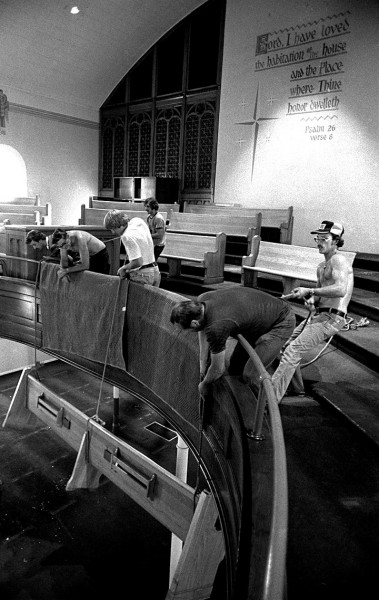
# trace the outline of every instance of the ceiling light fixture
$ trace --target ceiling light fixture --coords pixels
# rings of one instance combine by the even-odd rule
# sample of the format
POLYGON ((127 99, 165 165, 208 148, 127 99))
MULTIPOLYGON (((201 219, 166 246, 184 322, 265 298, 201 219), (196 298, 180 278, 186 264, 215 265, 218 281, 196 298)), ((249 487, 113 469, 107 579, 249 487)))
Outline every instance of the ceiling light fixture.
POLYGON ((72 7, 70 11, 72 13, 70 14, 75 14, 75 15, 79 13, 80 11, 80 10, 77 6, 73 6, 75 7, 72 7))

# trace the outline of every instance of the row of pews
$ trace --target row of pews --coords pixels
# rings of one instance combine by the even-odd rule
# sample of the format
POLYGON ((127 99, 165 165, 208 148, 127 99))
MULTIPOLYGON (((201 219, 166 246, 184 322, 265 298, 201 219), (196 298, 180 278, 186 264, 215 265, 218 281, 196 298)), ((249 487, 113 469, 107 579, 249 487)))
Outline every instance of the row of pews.
POLYGON ((15 197, 8 203, 0 203, 0 223, 4 223, 4 221, 9 221, 9 224, 23 224, 44 225, 51 224, 51 216, 52 214, 51 203, 41 204, 40 195, 28 197, 15 197))
POLYGON ((6 240, 5 227, 8 225, 27 225, 32 227, 38 227, 42 225, 51 225, 52 211, 51 203, 41 204, 40 195, 27 197, 15 197, 9 203, 0 203, 0 253, 6 253, 6 240))
MULTIPOLYGON (((220 205, 197 205, 186 202, 181 206, 173 204, 160 205, 160 211, 167 223, 166 245, 159 259, 160 269, 171 280, 179 278, 192 278, 206 285, 222 283, 225 277, 225 264, 238 264, 241 268, 243 257, 252 253, 253 241, 256 235, 281 245, 291 243, 293 227, 293 206, 282 209, 267 209, 220 205)), ((82 205, 79 224, 89 226, 101 226, 108 211, 112 209, 125 210, 130 217, 140 216, 145 219, 143 202, 123 202, 109 198, 90 197, 89 206, 82 205)))
MULTIPOLYGON (((225 271, 229 264, 235 264, 240 274, 240 283, 245 286, 262 287, 262 278, 281 280, 282 293, 287 293, 302 281, 311 286, 316 284, 316 272, 320 258, 317 248, 292 245, 293 207, 277 209, 250 208, 232 205, 201 205, 185 202, 181 208, 178 204, 160 204, 160 211, 167 223, 167 238, 166 245, 159 259, 159 264, 162 275, 171 281, 183 280, 205 285, 224 283, 225 271)), ((55 227, 43 221, 51 219, 51 210, 48 205, 41 206, 37 197, 29 199, 29 204, 22 204, 28 200, 24 198, 15 199, 12 215, 20 216, 20 224, 7 225, 0 234, 1 254, 37 261, 41 260, 44 255, 25 244, 27 233, 36 226, 48 236, 52 234, 55 227), (31 214, 23 212, 28 205, 31 214)), ((143 202, 122 202, 108 198, 90 197, 89 206, 82 205, 79 224, 69 228, 86 230, 104 241, 108 249, 111 261, 111 273, 116 275, 121 259, 119 240, 103 227, 104 216, 112 208, 125 210, 129 216, 146 218, 143 202)), ((8 259, 0 260, 3 274, 30 280, 35 280, 37 265, 26 261, 8 259)), ((355 252, 341 252, 353 263, 355 252)))
MULTIPOLYGON (((167 238, 166 245, 159 259, 159 265, 163 276, 172 281, 180 279, 207 285, 223 283, 225 279, 225 270, 229 264, 236 265, 240 273, 240 284, 259 288, 258 278, 272 278, 282 280, 282 293, 287 293, 302 281, 315 286, 317 268, 320 258, 317 248, 292 245, 293 207, 277 209, 250 208, 232 205, 199 205, 185 202, 181 208, 178 204, 160 205, 160 211, 167 223, 167 238)), ((16 199, 12 206, 15 213, 5 213, 19 216, 20 224, 7 225, 0 234, 1 253, 30 260, 41 260, 43 256, 25 243, 28 231, 36 226, 48 236, 56 227, 44 222, 51 219, 51 207, 41 205, 38 197, 28 199, 22 198, 16 199), (22 212, 28 207, 31 213, 22 212)), ((131 218, 136 216, 146 218, 143 202, 122 202, 108 198, 90 197, 89 206, 82 205, 79 223, 70 229, 85 229, 106 243, 111 260, 111 273, 116 274, 121 260, 119 240, 103 227, 104 216, 112 208, 125 210, 131 218)), ((37 265, 10 259, 2 262, 2 273, 30 280, 35 278, 37 265)), ((355 257, 354 252, 343 252, 352 264, 355 257)), ((9 205, 1 205, 7 209, 9 205)))
MULTIPOLYGON (((35 281, 39 267, 39 262, 45 259, 47 254, 46 250, 36 250, 26 243, 26 239, 29 231, 36 228, 36 225, 19 224, 21 225, 6 225, 0 235, 2 242, 0 253, 0 275, 22 279, 29 281, 35 281)), ((66 227, 71 230, 78 229, 87 231, 102 240, 106 245, 110 259, 111 269, 111 274, 116 275, 120 265, 120 247, 119 238, 115 238, 113 234, 102 226, 91 226, 71 225, 66 227)), ((41 225, 37 228, 47 237, 51 235, 58 225, 41 225)))

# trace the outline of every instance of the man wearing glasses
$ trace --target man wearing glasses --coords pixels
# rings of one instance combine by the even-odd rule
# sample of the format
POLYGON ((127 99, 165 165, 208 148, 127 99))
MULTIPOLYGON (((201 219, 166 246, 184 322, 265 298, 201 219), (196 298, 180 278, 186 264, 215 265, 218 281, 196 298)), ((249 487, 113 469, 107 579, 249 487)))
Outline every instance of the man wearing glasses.
POLYGON ((344 231, 342 224, 325 220, 318 229, 312 232, 320 254, 324 255, 324 260, 317 267, 317 284, 315 288, 298 287, 291 291, 291 297, 295 299, 304 299, 306 306, 310 312, 310 316, 297 327, 285 345, 280 362, 272 377, 272 381, 278 402, 282 400, 292 379, 294 387, 300 395, 304 393, 304 388, 300 370, 300 361, 307 352, 321 343, 325 342, 345 326, 347 309, 353 290, 354 283, 352 267, 344 256, 338 254, 338 249, 342 247, 345 242, 342 238, 344 231))

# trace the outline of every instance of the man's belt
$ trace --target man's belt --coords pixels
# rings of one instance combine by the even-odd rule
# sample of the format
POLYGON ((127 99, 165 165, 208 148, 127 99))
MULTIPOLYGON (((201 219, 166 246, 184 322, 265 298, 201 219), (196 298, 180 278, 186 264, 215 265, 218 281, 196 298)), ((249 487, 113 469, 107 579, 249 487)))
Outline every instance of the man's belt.
POLYGON ((322 307, 318 309, 318 313, 325 312, 331 313, 346 318, 346 313, 334 308, 328 308, 326 307, 322 308, 322 307))
POLYGON ((152 262, 148 264, 146 264, 141 266, 140 269, 151 268, 151 267, 155 267, 157 264, 156 262, 152 262))

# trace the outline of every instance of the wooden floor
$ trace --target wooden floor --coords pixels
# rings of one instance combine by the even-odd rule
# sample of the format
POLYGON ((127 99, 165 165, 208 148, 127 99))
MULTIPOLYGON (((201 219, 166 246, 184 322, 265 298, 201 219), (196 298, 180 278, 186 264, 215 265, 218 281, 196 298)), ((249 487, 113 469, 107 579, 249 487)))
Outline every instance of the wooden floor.
MULTIPOLYGON (((132 600, 143 597, 164 600, 168 586, 170 534, 109 481, 104 480, 98 490, 65 492, 65 487, 75 462, 75 453, 40 423, 31 426, 0 429, 1 514, 0 593, 3 600, 74 600, 90 594, 92 598, 119 597, 121 587, 123 597, 132 600)), ((289 484, 288 600, 346 600, 370 597, 368 591, 376 582, 376 567, 379 554, 379 474, 378 447, 332 411, 310 397, 302 398, 286 397, 280 406, 286 444, 289 484)), ((121 391, 120 409, 121 437, 170 470, 175 470, 176 440, 168 441, 146 429, 151 423, 163 421, 148 406, 121 391)), ((41 378, 65 397, 71 399, 90 415, 94 414, 99 391, 99 381, 63 363, 53 361, 44 368, 41 378)), ((0 377, 0 417, 2 423, 18 380, 17 374, 0 377)), ((104 385, 100 417, 111 427, 113 412, 112 387, 104 385)), ((221 578, 216 584, 212 600, 225 600, 221 578)), ((193 485, 196 475, 196 466, 190 456, 189 481, 193 485)))
MULTIPOLYGON (((366 305, 371 327, 340 334, 322 357, 304 369, 303 373, 309 395, 304 398, 286 397, 280 405, 286 448, 289 491, 289 526, 287 562, 288 600, 343 600, 370 599, 377 586, 377 567, 379 556, 379 477, 378 328, 379 296, 377 286, 374 291, 357 289, 352 311, 366 305)), ((0 600, 75 600, 89 594, 94 599, 118 597, 134 600, 145 597, 155 600, 164 600, 168 588, 170 545, 170 534, 109 481, 104 480, 98 490, 66 492, 65 487, 73 468, 76 454, 39 422, 27 427, 0 429, 0 600)), ((121 392, 120 407, 120 436, 167 469, 175 471, 176 442, 158 436, 148 427, 154 422, 168 425, 146 404, 121 392)), ((100 382, 64 363, 53 362, 46 365, 42 376, 64 397, 70 398, 91 416, 95 413, 100 382)), ((4 419, 20 374, 0 377, 0 422, 4 419)), ((100 416, 111 429, 113 413, 112 387, 104 384, 100 416)), ((216 582, 212 600, 226 600, 221 572, 216 582)), ((189 483, 194 486, 197 468, 190 455, 189 483)), ((178 288, 174 282, 175 291, 192 298, 200 290, 178 288)), ((237 285, 232 280, 223 285, 237 285)))
MULTIPOLYGON (((99 598, 165 598, 168 587, 171 534, 114 485, 104 478, 96 491, 78 490, 66 492, 65 487, 74 465, 76 453, 37 419, 34 424, 17 428, 7 427, 0 429, 1 510, 0 515, 1 540, 0 553, 0 596, 2 600, 73 600, 84 597, 99 598)), ((169 429, 161 429, 171 441, 152 432, 150 426, 156 423, 167 425, 151 408, 120 390, 120 437, 171 472, 175 472, 177 438, 169 429)), ((59 362, 52 362, 40 371, 41 380, 89 415, 95 414, 100 385, 99 381, 74 368, 59 362)), ((0 377, 0 418, 2 423, 18 380, 17 374, 0 377)), ((112 387, 104 384, 99 415, 111 429, 113 414, 112 387)), ((195 481, 195 466, 190 456, 188 482, 195 481)))
POLYGON ((289 531, 287 561, 288 600, 346 600, 369 599, 374 597, 372 590, 377 589, 377 569, 379 548, 379 449, 353 427, 343 421, 327 407, 321 405, 313 399, 285 398, 282 403, 281 412, 287 456, 289 495, 289 531))

